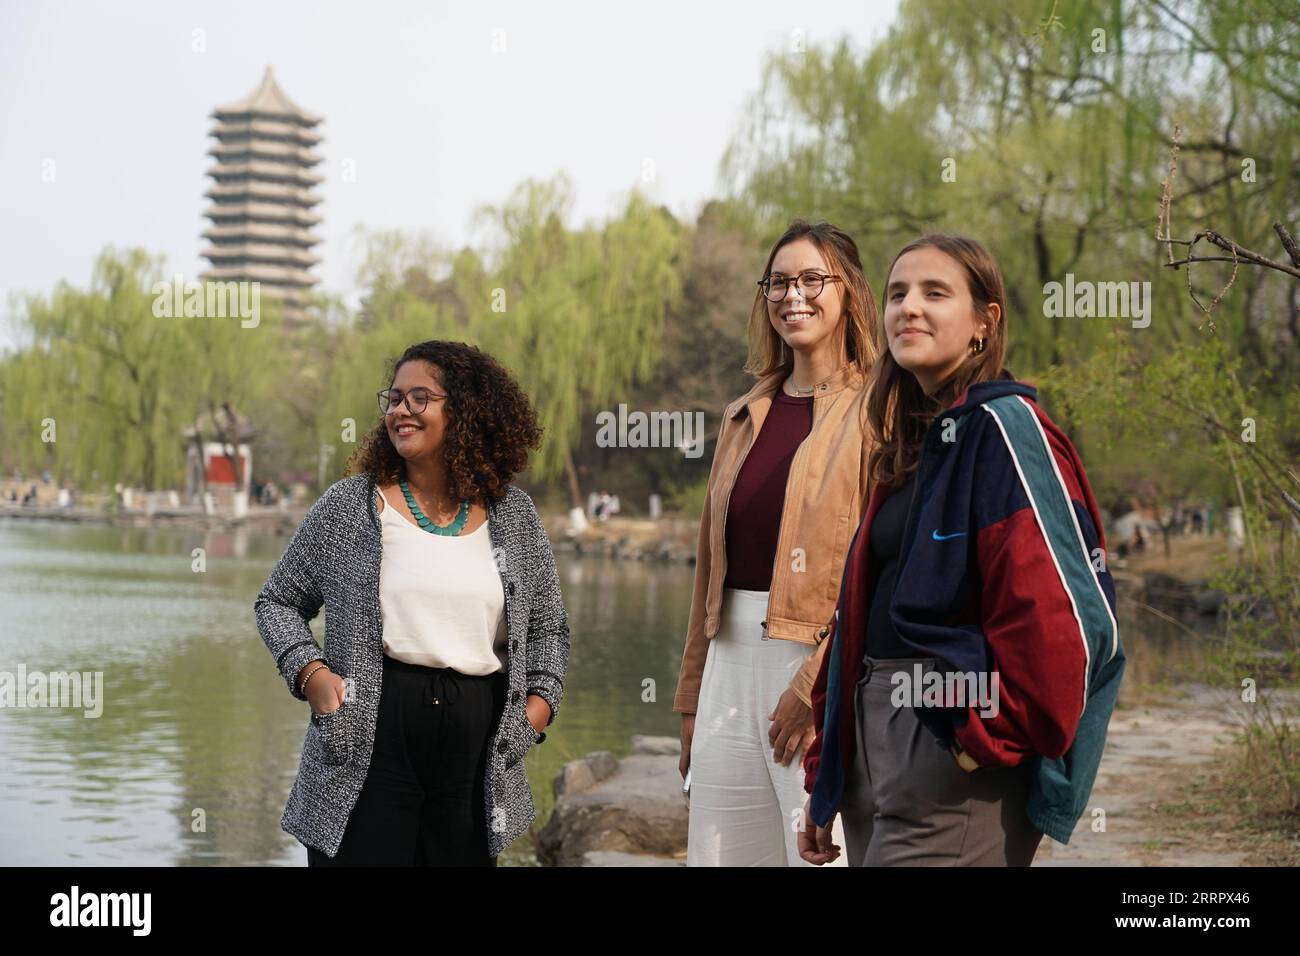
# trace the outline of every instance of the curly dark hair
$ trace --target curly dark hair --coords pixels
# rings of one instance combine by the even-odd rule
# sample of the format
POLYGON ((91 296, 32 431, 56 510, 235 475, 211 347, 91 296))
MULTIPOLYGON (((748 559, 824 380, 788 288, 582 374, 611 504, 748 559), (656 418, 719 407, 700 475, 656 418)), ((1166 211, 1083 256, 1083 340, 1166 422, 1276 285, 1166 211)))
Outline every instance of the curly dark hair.
MULTIPOLYGON (((498 500, 506 494, 507 485, 528 464, 529 452, 540 445, 542 431, 532 404, 504 366, 476 347, 458 342, 431 340, 410 346, 392 365, 388 380, 390 388, 402 364, 419 360, 433 365, 436 377, 448 396, 444 409, 447 421, 442 449, 447 467, 448 492, 454 500, 498 500)), ((395 481, 402 475, 404 460, 390 440, 382 415, 377 423, 365 436, 347 463, 346 474, 367 473, 375 486, 395 481)))

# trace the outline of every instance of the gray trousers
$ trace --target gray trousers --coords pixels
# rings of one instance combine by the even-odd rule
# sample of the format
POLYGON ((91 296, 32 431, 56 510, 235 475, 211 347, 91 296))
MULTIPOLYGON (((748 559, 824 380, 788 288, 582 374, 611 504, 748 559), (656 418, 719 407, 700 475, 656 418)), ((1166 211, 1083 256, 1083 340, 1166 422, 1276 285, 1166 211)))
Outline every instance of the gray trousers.
POLYGON ((840 810, 845 838, 845 852, 850 866, 930 865, 935 866, 1029 866, 1043 836, 1025 815, 1032 767, 983 767, 967 773, 910 706, 894 707, 890 698, 895 686, 890 678, 897 669, 911 673, 915 663, 924 664, 923 673, 936 665, 935 658, 866 659, 867 673, 856 687, 856 758, 848 771, 840 810))

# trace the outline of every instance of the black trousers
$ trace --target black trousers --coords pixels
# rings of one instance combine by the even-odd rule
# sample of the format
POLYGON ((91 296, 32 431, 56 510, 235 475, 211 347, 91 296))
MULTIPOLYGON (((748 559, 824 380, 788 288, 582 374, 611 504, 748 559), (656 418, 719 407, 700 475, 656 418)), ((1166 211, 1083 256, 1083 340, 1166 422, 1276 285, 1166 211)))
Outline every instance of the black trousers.
POLYGON ((314 847, 307 847, 308 866, 495 866, 495 857, 489 856, 484 787, 491 735, 497 719, 504 709, 507 678, 502 672, 480 677, 468 676, 448 668, 429 668, 398 661, 384 655, 382 685, 374 749, 362 791, 351 813, 338 854, 333 859, 314 847))

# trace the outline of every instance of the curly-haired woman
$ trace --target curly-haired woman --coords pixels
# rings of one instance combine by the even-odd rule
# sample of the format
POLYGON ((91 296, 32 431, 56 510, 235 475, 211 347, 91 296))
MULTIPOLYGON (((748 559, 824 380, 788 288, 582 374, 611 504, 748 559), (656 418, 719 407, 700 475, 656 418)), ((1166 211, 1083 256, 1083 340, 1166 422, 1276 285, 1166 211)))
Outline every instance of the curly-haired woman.
POLYGON ((558 713, 568 656, 568 626, 550 544, 529 495, 510 483, 539 443, 541 433, 531 404, 505 369, 481 350, 459 343, 432 341, 410 346, 398 360, 378 403, 383 415, 349 462, 350 475, 331 486, 311 509, 254 603, 258 628, 293 696, 310 704, 311 713, 298 774, 281 825, 306 845, 309 865, 488 865, 532 821, 535 811, 522 759, 558 713), (323 605, 327 611, 323 653, 307 625, 323 605))

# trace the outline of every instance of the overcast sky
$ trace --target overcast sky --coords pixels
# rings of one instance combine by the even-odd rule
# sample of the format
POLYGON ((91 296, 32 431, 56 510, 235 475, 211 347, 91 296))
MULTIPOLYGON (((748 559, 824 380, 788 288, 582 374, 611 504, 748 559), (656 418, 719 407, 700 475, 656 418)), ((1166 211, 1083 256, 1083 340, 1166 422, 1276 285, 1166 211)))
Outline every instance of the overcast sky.
MULTIPOLYGON (((60 278, 85 286, 96 256, 107 246, 140 246, 167 257, 168 270, 192 278, 199 273, 212 109, 250 94, 270 64, 284 92, 302 108, 322 116, 319 265, 314 268, 323 288, 355 299, 356 226, 427 233, 449 247, 474 241, 470 214, 481 203, 499 203, 521 180, 569 172, 577 195, 573 224, 606 218, 641 180, 644 160, 653 160, 657 179, 645 191, 680 215, 692 217, 706 198, 720 194, 719 158, 757 84, 765 51, 788 49, 797 30, 811 47, 846 35, 861 47, 880 37, 897 10, 897 0, 874 2, 660 2, 637 4, 558 2, 177 3, 4 0, 0 19, 0 306, 15 292, 49 292, 60 278), (356 182, 345 182, 341 171, 350 160, 356 182)), ((0 349, 13 342, 7 323, 0 323, 0 349)))

